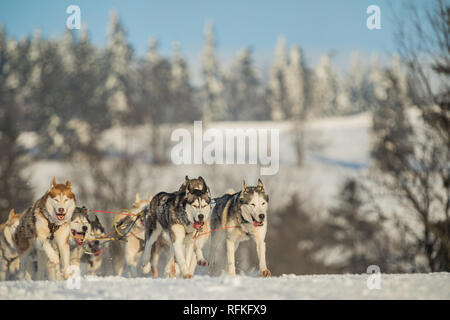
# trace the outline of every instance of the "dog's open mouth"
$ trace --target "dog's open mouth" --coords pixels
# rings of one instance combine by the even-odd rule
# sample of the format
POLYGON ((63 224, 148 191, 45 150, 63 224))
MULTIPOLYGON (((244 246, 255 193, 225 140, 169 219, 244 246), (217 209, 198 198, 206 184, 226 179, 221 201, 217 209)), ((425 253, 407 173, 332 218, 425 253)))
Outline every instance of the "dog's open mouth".
POLYGON ((65 219, 65 214, 63 214, 57 213, 56 215, 57 219, 62 221, 63 220, 65 219))
POLYGON ((199 222, 200 221, 195 221, 194 219, 194 222, 193 227, 197 230, 201 229, 203 227, 204 223, 203 221, 199 222))
POLYGON ((252 215, 252 218, 254 227, 258 227, 263 226, 264 222, 262 221, 260 222, 254 219, 252 215))
POLYGON ((84 242, 85 234, 85 232, 77 232, 76 230, 72 229, 71 231, 75 241, 77 245, 82 246, 84 242))

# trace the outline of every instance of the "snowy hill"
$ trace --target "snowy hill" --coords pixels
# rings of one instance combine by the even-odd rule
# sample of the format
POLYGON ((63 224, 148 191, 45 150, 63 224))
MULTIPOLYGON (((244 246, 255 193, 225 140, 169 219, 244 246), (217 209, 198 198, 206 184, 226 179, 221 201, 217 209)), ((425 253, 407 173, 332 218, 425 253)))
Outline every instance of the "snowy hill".
POLYGON ((49 281, 42 281, 28 282, 20 281, 0 282, 0 299, 172 299, 216 299, 220 300, 233 299, 401 299, 450 299, 450 273, 435 273, 433 274, 381 274, 381 289, 368 290, 366 283, 369 275, 318 275, 306 276, 286 275, 266 279, 243 276, 232 277, 224 276, 217 278, 206 276, 197 276, 190 280, 138 278, 128 279, 119 277, 93 278, 82 278, 79 289, 68 289, 65 282, 49 281))

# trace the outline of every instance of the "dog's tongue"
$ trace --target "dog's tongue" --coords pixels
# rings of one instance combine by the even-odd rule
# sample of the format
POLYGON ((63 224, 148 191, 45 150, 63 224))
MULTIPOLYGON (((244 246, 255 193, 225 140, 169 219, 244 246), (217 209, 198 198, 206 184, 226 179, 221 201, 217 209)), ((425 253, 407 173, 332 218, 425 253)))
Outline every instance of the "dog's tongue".
POLYGON ((64 220, 65 216, 64 214, 57 214, 56 217, 60 220, 64 220))
POLYGON ((255 220, 253 222, 254 227, 262 226, 260 225, 263 224, 255 220))
POLYGON ((205 222, 196 222, 195 220, 193 227, 198 230, 199 229, 201 229, 204 223, 205 222))
POLYGON ((83 240, 79 238, 75 238, 75 243, 76 241, 77 245, 82 246, 83 242, 83 240))

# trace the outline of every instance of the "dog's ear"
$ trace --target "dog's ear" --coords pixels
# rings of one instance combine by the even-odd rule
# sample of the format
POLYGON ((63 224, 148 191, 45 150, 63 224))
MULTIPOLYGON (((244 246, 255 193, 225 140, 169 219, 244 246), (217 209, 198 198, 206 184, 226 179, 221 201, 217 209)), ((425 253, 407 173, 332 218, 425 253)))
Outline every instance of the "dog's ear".
POLYGON ((51 185, 51 187, 56 187, 57 183, 56 185, 56 180, 54 175, 51 185))
POLYGON ((201 180, 201 181, 203 185, 203 190, 201 191, 205 191, 208 192, 209 190, 209 188, 206 183, 203 177, 201 176, 199 176, 198 179, 201 180))
POLYGON ((135 202, 137 203, 141 201, 141 199, 139 193, 136 193, 135 202))
POLYGON ((15 215, 15 213, 14 208, 12 208, 9 213, 9 217, 8 220, 11 220, 15 215))
POLYGON ((242 190, 245 194, 246 190, 246 185, 245 180, 243 180, 242 186, 242 190))
POLYGON ((187 174, 185 177, 185 181, 189 181, 189 178, 187 174))
POLYGON ((264 192, 264 187, 263 183, 261 179, 258 179, 257 190, 257 191, 261 191, 264 192))
POLYGON ((70 181, 68 180, 67 180, 65 185, 66 185, 67 188, 70 189, 72 188, 72 185, 70 181))

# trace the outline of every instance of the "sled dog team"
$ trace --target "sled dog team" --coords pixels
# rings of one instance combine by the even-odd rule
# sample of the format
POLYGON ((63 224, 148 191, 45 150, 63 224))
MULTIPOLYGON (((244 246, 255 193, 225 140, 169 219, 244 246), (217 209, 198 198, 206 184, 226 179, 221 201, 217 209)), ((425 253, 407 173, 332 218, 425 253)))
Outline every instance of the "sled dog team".
MULTIPOLYGON (((247 186, 243 181, 242 190, 238 192, 231 192, 212 200, 208 186, 202 177, 191 179, 186 176, 178 191, 157 193, 153 198, 149 195, 147 199, 141 199, 138 193, 135 202, 129 212, 136 214, 140 213, 122 240, 111 241, 109 246, 115 274, 121 275, 126 268, 131 277, 152 272, 154 277, 158 277, 158 264, 160 253, 164 250, 168 257, 164 272, 165 277, 181 276, 186 279, 192 278, 197 266, 211 266, 215 261, 207 261, 203 255, 203 246, 211 238, 211 248, 216 249, 218 244, 226 243, 226 267, 229 274, 235 275, 235 252, 240 242, 253 238, 256 244, 260 274, 268 278, 271 274, 266 265, 265 240, 267 224, 268 196, 265 191, 263 183, 259 178, 256 186, 247 186)), ((50 188, 41 198, 36 201, 22 214, 16 214, 12 208, 6 222, 0 226, 0 280, 15 279, 37 280, 50 279, 66 279, 70 277, 69 265, 81 266, 82 273, 97 274, 103 260, 102 253, 106 249, 101 243, 109 237, 96 215, 89 215, 86 207, 77 207, 77 201, 70 181, 59 185, 54 177, 50 188)), ((210 252, 210 260, 214 260, 213 256, 216 252, 210 252)))

